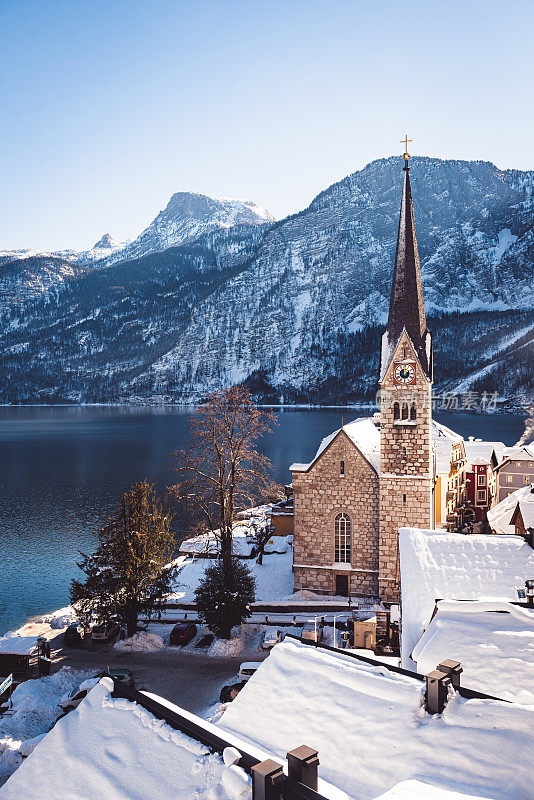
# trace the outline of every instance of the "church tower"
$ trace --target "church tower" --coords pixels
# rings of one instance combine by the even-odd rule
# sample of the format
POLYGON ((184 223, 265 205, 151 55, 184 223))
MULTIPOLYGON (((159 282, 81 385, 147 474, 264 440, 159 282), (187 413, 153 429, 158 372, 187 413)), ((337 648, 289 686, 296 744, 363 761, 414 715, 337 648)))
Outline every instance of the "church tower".
POLYGON ((379 591, 381 600, 399 602, 399 566, 398 529, 403 526, 430 528, 432 519, 431 405, 432 367, 432 340, 426 322, 409 171, 409 155, 406 148, 403 187, 394 273, 387 326, 382 341, 380 377, 381 401, 379 503, 379 591))

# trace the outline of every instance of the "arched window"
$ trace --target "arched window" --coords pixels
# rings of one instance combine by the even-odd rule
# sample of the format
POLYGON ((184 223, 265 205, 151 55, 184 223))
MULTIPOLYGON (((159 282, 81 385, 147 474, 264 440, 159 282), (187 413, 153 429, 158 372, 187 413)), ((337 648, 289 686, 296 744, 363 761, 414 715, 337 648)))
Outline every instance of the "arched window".
POLYGON ((400 406, 398 402, 395 402, 393 408, 394 420, 396 420, 400 419, 400 406))
POLYGON ((412 403, 410 411, 410 420, 412 421, 416 421, 417 415, 416 408, 416 404, 414 403, 412 403))
POLYGON ((402 420, 408 420, 409 415, 408 410, 408 405, 407 403, 403 403, 402 406, 402 420))
POLYGON ((342 460, 340 463, 340 476, 343 477, 345 476, 345 462, 342 460))
POLYGON ((351 563, 351 520, 348 514, 341 512, 335 518, 335 562, 344 563, 351 563))

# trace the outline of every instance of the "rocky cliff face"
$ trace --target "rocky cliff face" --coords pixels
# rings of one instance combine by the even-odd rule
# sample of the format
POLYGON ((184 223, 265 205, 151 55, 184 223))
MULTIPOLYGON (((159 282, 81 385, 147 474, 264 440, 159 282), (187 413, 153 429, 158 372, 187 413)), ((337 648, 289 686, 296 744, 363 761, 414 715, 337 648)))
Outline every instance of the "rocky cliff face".
MULTIPOLYGON (((245 380, 268 399, 342 401, 372 395, 376 379, 379 331, 387 313, 395 249, 402 180, 400 158, 377 160, 319 194, 307 209, 280 222, 259 224, 262 214, 240 207, 223 209, 208 198, 178 194, 137 240, 119 253, 137 256, 72 279, 52 301, 11 304, 2 322, 10 395, 60 397, 74 400, 164 396, 176 399, 194 399, 217 387, 245 380), (162 249, 178 239, 181 246, 162 249)), ((501 171, 489 163, 412 158, 411 175, 427 312, 434 315, 437 381, 444 386, 490 385, 508 397, 534 397, 532 345, 534 294, 534 172, 501 171)))
POLYGON ((252 202, 228 198, 213 198, 200 194, 185 192, 174 193, 166 208, 158 214, 151 224, 136 239, 121 250, 106 258, 103 263, 107 265, 157 252, 196 240, 201 236, 216 230, 229 228, 235 225, 255 225, 274 221, 273 217, 264 209, 252 202))

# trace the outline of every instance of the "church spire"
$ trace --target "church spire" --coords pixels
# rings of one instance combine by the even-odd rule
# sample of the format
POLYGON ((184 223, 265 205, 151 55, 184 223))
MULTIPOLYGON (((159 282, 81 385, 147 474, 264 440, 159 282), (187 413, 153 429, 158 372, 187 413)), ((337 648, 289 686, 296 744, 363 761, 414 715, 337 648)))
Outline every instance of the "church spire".
POLYGON ((431 338, 426 323, 420 265, 417 242, 409 170, 409 155, 407 148, 408 139, 403 140, 407 150, 403 155, 405 163, 404 170, 404 179, 399 224, 394 273, 391 294, 388 320, 383 342, 381 379, 383 378, 403 329, 407 332, 415 349, 422 368, 428 378, 432 380, 432 363, 431 338))

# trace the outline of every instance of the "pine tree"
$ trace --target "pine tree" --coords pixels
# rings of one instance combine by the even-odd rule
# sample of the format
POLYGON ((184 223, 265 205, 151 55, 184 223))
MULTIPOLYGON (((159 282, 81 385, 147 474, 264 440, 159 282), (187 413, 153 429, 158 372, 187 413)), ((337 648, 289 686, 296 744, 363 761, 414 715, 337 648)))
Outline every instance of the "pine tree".
POLYGON ((84 582, 74 579, 71 583, 71 602, 80 618, 87 621, 93 616, 105 622, 115 618, 127 627, 128 636, 135 634, 139 613, 150 615, 160 610, 163 599, 170 593, 173 571, 166 566, 174 555, 174 536, 170 526, 172 516, 165 513, 155 495, 154 488, 146 480, 135 484, 124 494, 117 512, 98 533, 98 547, 93 555, 81 554, 83 558, 78 566, 86 575, 84 582))
POLYGON ((214 564, 206 569, 204 576, 195 591, 195 598, 197 610, 200 620, 208 626, 210 630, 220 638, 229 639, 233 627, 242 623, 251 614, 250 605, 255 599, 255 579, 246 565, 235 557, 231 559, 229 571, 223 564, 222 559, 218 559, 214 564))

